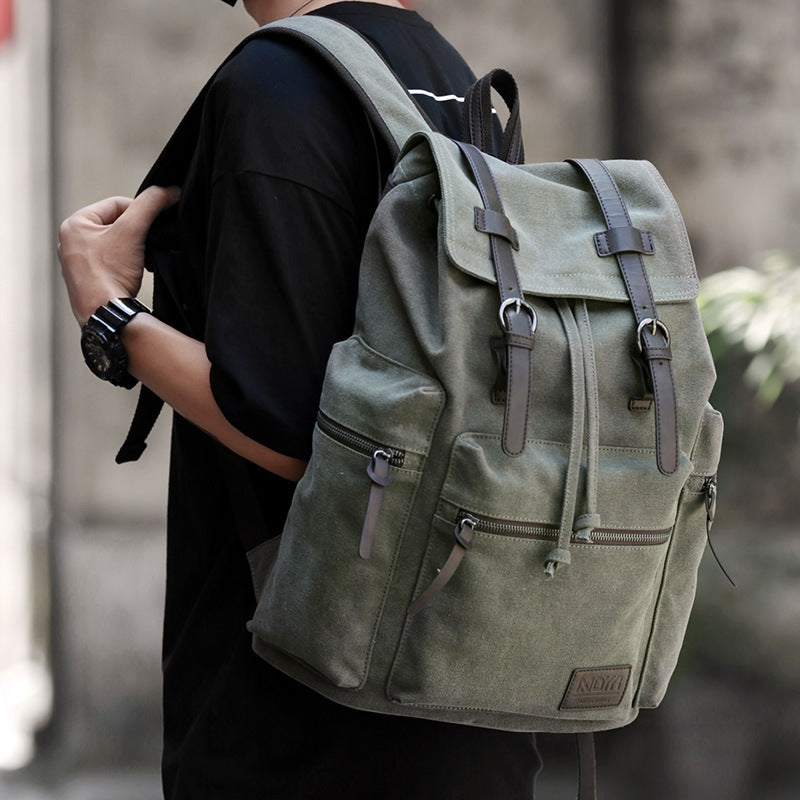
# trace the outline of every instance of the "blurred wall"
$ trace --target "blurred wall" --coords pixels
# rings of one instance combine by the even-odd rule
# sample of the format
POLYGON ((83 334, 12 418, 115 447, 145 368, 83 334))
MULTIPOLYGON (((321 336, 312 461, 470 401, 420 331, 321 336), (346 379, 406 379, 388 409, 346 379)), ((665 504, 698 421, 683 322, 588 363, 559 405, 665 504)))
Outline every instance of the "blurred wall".
MULTIPOLYGON (((800 249, 797 215, 800 186, 800 10, 793 0, 715 3, 710 0, 574 0, 568 3, 551 0, 427 0, 417 5, 460 48, 479 74, 494 66, 508 66, 521 83, 527 158, 538 161, 585 155, 649 157, 660 168, 685 213, 702 273, 754 259, 764 248, 800 249)), ((78 333, 63 296, 56 294, 55 536, 57 713, 52 740, 72 764, 127 762, 157 763, 159 740, 159 659, 168 427, 166 413, 140 463, 116 467, 112 456, 125 433, 135 397, 91 379, 79 356, 78 333)), ((57 219, 102 196, 133 191, 204 79, 251 25, 241 10, 210 0, 53 0, 55 206, 57 219)), ((779 736, 789 748, 796 743, 779 723, 771 737, 740 703, 744 691, 737 680, 687 676, 678 680, 658 723, 643 719, 632 739, 609 737, 609 762, 624 775, 663 784, 665 797, 744 798, 762 773, 779 770, 762 752, 779 736), (640 776, 630 754, 643 758, 660 747, 660 766, 640 776)), ((780 706, 796 708, 796 685, 788 678, 781 684, 784 703, 758 696, 762 711, 780 718, 780 706)), ((756 579, 749 579, 748 542, 731 551, 745 574, 743 606, 756 579)), ((783 604, 786 625, 775 631, 773 641, 791 640, 798 607, 783 604)), ((718 574, 704 569, 704 581, 720 604, 729 603, 718 574)), ((784 584, 762 585, 761 603, 775 602, 784 584)), ((718 536, 743 524, 720 513, 718 536)), ((634 788, 619 786, 614 797, 638 796, 634 788)), ((747 623, 747 636, 758 636, 756 620, 747 623)), ((772 680, 766 666, 759 687, 772 680)))
MULTIPOLYGON (((165 412, 141 461, 120 468, 113 457, 127 430, 138 391, 124 392, 94 379, 84 365, 79 346, 79 332, 60 284, 56 290, 57 334, 54 341, 56 373, 54 524, 56 717, 50 739, 62 761, 82 767, 119 762, 157 764, 160 750, 160 645, 164 574, 164 530, 169 429, 169 414, 165 412)), ((215 66, 252 27, 243 11, 212 0, 53 0, 53 61, 55 216, 58 221, 80 207, 110 194, 132 195, 184 112, 215 66)))
POLYGON ((47 568, 48 496, 51 476, 50 415, 51 379, 50 372, 52 327, 49 309, 50 266, 49 177, 47 160, 40 156, 48 151, 49 123, 48 86, 48 48, 49 10, 45 0, 29 0, 12 15, 9 1, 0 4, 0 284, 5 300, 0 329, 0 769, 17 767, 33 755, 33 731, 49 714, 50 686, 47 674, 47 621, 49 601, 47 568))

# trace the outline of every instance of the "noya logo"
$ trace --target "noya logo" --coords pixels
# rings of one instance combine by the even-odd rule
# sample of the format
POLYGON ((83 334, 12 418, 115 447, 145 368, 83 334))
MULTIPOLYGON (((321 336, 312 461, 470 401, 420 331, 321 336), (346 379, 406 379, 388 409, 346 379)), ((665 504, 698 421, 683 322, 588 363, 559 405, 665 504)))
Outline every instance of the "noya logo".
POLYGON ((626 676, 621 674, 614 674, 612 675, 596 675, 593 677, 584 676, 580 677, 575 688, 576 694, 601 694, 601 695, 618 693, 626 682, 626 676))
POLYGON ((614 707, 620 704, 626 690, 631 670, 629 665, 597 668, 579 669, 574 670, 560 707, 561 709, 614 707))

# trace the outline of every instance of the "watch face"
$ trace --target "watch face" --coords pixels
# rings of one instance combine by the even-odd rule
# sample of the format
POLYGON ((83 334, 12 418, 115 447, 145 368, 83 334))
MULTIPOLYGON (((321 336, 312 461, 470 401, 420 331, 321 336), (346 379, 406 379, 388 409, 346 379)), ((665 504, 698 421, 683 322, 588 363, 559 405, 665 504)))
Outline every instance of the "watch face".
POLYGON ((107 379, 112 366, 111 360, 106 350, 107 344, 103 338, 96 332, 87 327, 83 332, 81 340, 81 348, 87 364, 93 373, 102 379, 107 379))

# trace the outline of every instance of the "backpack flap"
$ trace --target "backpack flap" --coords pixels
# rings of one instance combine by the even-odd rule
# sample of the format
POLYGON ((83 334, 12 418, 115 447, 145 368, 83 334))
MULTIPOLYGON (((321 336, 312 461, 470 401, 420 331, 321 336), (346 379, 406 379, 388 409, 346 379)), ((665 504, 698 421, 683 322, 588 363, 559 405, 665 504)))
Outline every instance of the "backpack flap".
MULTIPOLYGON (((629 303, 627 291, 614 258, 599 257, 594 236, 607 230, 602 212, 584 177, 572 165, 563 162, 515 166, 490 158, 491 169, 507 216, 517 236, 520 248, 514 253, 521 284, 525 294, 547 297, 579 298, 629 303)), ((667 303, 694 300, 699 292, 699 284, 686 230, 678 207, 656 168, 644 161, 605 161, 621 190, 633 222, 639 230, 651 233, 654 252, 644 259, 656 303, 667 303)), ((455 144, 440 136, 427 137, 439 173, 442 187, 443 244, 454 267, 486 282, 496 282, 487 235, 474 227, 474 207, 482 207, 481 198, 455 144)), ((408 144, 419 144, 419 137, 408 144)))
MULTIPOLYGON (((492 178, 502 203, 504 219, 492 219, 493 231, 487 230, 483 201, 471 171, 456 145, 440 136, 419 135, 408 143, 404 159, 411 173, 434 169, 439 181, 440 245, 451 266, 480 281, 497 284, 490 232, 512 243, 514 260, 526 301, 552 307, 559 304, 588 303, 598 311, 625 304, 628 308, 614 318, 615 336, 603 342, 604 350, 614 350, 617 359, 608 357, 601 383, 626 385, 624 402, 633 413, 655 410, 656 462, 661 473, 670 474, 678 468, 680 442, 692 441, 699 420, 679 422, 677 411, 681 391, 675 389, 670 335, 678 334, 680 371, 691 392, 711 390, 704 376, 714 373, 704 368, 711 363, 695 301, 700 288, 683 221, 671 194, 651 163, 634 161, 592 162, 616 183, 630 219, 620 224, 607 196, 601 203, 578 166, 591 162, 542 164, 515 166, 487 156, 492 178), (623 279, 623 260, 642 265, 623 279), (632 260, 626 253, 636 250, 632 260)), ((607 325, 608 315, 591 313, 592 319, 607 325)), ((653 428, 650 422, 648 439, 652 447, 653 428)))

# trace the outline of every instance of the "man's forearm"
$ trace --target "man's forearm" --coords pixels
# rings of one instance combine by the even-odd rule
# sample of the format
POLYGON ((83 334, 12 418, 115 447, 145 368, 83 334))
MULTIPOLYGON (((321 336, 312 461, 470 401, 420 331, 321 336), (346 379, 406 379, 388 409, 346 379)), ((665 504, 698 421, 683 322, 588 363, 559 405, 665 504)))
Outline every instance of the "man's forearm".
POLYGON ((210 365, 203 343, 189 337, 148 314, 138 314, 123 330, 122 336, 129 360, 129 372, 149 388, 180 414, 236 453, 273 473, 293 481, 299 480, 305 469, 305 462, 281 454, 249 438, 228 422, 217 405, 210 388, 210 365))

